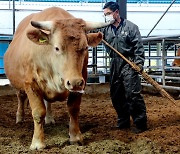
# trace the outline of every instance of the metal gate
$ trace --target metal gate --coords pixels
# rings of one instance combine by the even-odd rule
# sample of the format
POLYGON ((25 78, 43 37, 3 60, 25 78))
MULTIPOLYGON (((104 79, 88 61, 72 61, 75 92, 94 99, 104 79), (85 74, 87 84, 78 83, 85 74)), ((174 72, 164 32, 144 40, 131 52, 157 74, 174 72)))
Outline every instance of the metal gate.
MULTIPOLYGON (((159 83, 164 87, 172 89, 180 90, 180 67, 174 67, 173 68, 172 63, 174 59, 180 59, 180 57, 177 57, 176 54, 178 47, 177 43, 180 43, 180 35, 176 35, 178 36, 166 36, 156 37, 142 38, 143 42, 145 51, 145 62, 144 69, 153 79, 159 83)), ((90 48, 89 51, 90 58, 89 59, 89 66, 88 68, 89 78, 95 78, 95 82, 99 82, 99 80, 103 75, 105 79, 104 82, 108 82, 109 69, 110 63, 110 58, 106 52, 104 47, 101 43, 98 47, 94 48, 90 48)), ((142 78, 142 84, 146 86, 150 86, 149 85, 145 83, 142 78)))

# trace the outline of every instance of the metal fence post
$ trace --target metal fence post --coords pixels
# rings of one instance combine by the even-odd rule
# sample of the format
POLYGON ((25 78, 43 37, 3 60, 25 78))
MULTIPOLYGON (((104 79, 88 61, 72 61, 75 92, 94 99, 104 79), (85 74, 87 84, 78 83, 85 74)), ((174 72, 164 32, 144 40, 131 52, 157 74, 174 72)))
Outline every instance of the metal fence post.
POLYGON ((165 39, 163 39, 162 42, 162 85, 165 86, 165 64, 166 66, 165 61, 165 54, 166 56, 165 51, 165 39))

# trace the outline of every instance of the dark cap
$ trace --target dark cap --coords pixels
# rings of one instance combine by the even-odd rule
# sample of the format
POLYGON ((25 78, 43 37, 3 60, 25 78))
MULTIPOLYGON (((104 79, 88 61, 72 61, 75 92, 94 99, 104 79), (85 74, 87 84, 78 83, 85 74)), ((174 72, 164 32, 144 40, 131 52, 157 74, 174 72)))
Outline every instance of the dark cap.
POLYGON ((108 2, 104 5, 103 9, 109 8, 110 10, 114 12, 114 11, 119 10, 119 6, 118 3, 114 2, 110 1, 112 2, 108 2))

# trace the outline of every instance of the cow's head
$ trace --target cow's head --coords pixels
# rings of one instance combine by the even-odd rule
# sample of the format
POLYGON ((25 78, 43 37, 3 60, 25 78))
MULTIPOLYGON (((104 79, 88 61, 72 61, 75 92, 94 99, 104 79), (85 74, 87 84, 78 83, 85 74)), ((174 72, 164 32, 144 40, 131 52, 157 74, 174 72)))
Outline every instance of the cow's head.
POLYGON ((102 40, 103 36, 101 32, 95 33, 87 33, 87 31, 98 28, 103 27, 109 25, 106 23, 97 23, 85 22, 84 20, 75 18, 76 19, 65 19, 61 20, 51 21, 38 22, 32 21, 31 24, 35 28, 27 32, 27 36, 30 40, 39 45, 46 45, 51 46, 51 52, 56 56, 54 63, 56 63, 57 71, 61 77, 64 83, 64 86, 70 91, 82 92, 85 86, 85 83, 87 76, 88 50, 88 46, 96 47, 101 40, 102 40))

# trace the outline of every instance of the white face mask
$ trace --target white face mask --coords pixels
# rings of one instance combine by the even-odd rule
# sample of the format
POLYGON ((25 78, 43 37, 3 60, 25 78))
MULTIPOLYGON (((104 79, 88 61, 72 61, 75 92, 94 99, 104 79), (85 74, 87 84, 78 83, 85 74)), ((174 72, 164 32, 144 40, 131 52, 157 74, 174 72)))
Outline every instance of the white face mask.
POLYGON ((106 15, 105 18, 105 22, 108 23, 113 23, 113 21, 115 21, 113 17, 113 15, 106 15))

